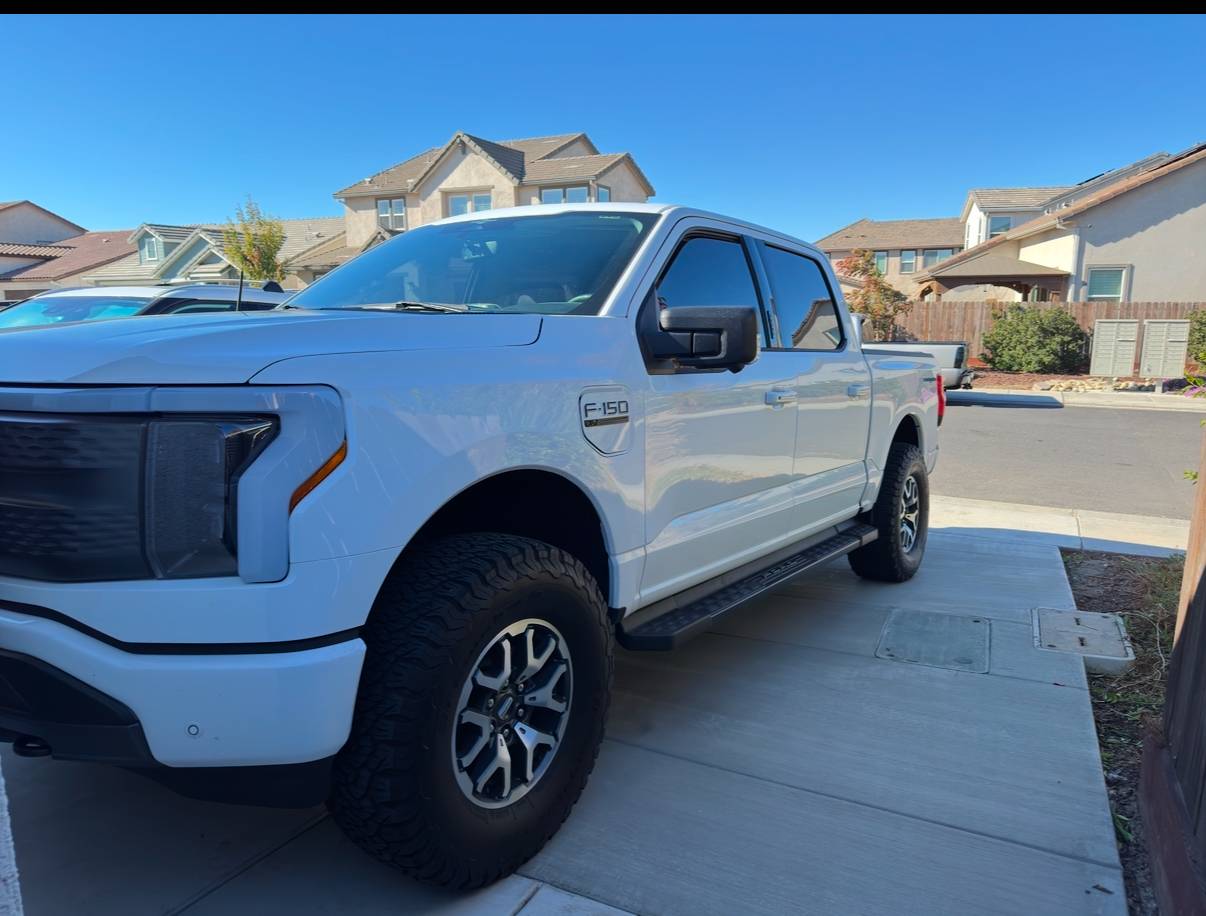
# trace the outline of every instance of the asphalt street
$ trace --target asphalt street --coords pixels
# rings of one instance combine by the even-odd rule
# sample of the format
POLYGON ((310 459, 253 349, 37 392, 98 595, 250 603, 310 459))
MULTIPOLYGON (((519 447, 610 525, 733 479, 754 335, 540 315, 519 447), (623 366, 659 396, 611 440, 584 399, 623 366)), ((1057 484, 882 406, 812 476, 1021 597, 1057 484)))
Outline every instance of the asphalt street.
POLYGON ((1047 406, 998 406, 951 404, 941 430, 941 453, 931 486, 935 494, 1027 504, 1189 519, 1194 486, 1182 476, 1185 470, 1197 467, 1202 434, 1201 414, 1169 411, 1047 406))

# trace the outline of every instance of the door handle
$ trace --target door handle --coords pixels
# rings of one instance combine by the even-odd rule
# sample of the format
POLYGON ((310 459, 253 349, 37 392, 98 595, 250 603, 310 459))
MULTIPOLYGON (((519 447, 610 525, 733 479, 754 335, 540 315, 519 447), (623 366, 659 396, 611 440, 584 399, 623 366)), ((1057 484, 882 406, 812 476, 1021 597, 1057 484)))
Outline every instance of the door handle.
POLYGON ((847 389, 847 393, 850 398, 861 398, 869 394, 871 386, 868 384, 850 384, 847 389))
POLYGON ((771 389, 765 393, 765 403, 773 407, 778 407, 797 401, 797 394, 795 390, 787 389, 771 389))

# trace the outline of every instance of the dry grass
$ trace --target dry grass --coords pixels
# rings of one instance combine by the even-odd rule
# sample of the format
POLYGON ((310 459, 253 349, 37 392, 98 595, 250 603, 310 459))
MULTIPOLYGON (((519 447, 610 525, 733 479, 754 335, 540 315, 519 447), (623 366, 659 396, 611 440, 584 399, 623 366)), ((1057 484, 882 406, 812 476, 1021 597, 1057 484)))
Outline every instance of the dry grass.
POLYGON ((1135 651, 1135 664, 1121 676, 1090 675, 1089 682, 1105 775, 1127 887, 1128 903, 1132 914, 1154 914, 1158 912, 1150 886, 1150 873, 1137 803, 1137 795, 1143 735, 1148 722, 1158 722, 1162 712, 1184 557, 1154 558, 1081 551, 1064 551, 1064 561, 1079 610, 1119 614, 1124 620, 1135 651))

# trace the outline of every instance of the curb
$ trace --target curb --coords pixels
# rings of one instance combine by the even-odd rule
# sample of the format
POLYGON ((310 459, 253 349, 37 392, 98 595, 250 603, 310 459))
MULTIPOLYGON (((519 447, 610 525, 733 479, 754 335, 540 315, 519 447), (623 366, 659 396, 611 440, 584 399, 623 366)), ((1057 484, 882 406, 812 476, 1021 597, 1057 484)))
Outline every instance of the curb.
POLYGON ((1198 412, 1206 412, 1206 398, 1191 398, 1175 395, 1150 392, 1106 392, 1038 391, 1030 389, 977 388, 972 390, 953 390, 947 393, 948 403, 955 405, 967 405, 1003 403, 1010 399, 1022 407, 1027 400, 1048 402, 1045 406, 1067 406, 1121 409, 1139 409, 1198 412))

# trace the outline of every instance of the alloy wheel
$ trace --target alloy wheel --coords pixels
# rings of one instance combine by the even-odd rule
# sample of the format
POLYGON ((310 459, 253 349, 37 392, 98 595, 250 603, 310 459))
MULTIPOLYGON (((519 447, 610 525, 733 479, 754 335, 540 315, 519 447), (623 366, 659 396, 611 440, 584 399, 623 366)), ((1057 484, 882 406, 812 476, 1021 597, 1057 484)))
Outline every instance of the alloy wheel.
POLYGON ((529 792, 548 770, 565 733, 572 697, 572 661, 565 640, 556 628, 542 619, 519 620, 496 635, 479 656, 464 683, 458 702, 452 737, 452 762, 459 787, 470 800, 481 807, 500 808, 513 804, 529 792))
POLYGON ((912 551, 917 542, 919 532, 920 516, 920 490, 916 476, 910 475, 905 481, 902 489, 900 503, 900 526, 901 544, 903 551, 907 554, 912 551))

